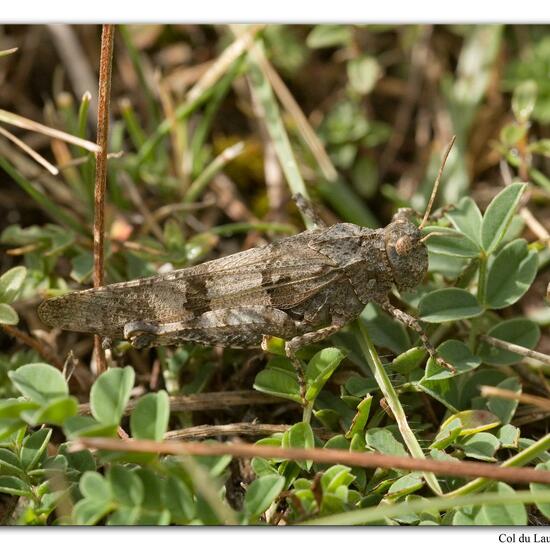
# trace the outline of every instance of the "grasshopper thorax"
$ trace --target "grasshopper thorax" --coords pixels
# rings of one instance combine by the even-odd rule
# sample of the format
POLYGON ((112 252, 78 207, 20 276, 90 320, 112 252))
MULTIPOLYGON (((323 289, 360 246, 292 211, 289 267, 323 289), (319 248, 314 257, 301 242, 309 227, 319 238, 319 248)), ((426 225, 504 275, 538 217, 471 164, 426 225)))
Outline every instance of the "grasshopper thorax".
POLYGON ((394 216, 391 223, 384 229, 386 253, 391 267, 394 281, 399 290, 414 288, 420 284, 428 270, 428 254, 426 246, 421 240, 422 236, 421 231, 411 221, 412 210, 407 209, 400 209, 394 216))

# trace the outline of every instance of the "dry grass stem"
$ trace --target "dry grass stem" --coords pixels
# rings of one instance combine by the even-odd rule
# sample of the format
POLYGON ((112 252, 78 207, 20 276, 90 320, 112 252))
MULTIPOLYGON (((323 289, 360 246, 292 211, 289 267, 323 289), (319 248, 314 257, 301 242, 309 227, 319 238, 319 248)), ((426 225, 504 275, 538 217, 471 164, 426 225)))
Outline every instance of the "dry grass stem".
POLYGON ((21 116, 0 109, 0 122, 1 122, 27 130, 40 133, 56 139, 64 141, 83 148, 91 152, 98 153, 100 150, 100 146, 92 142, 77 137, 59 130, 54 129, 21 116))
MULTIPOLYGON (((241 422, 223 425, 200 425, 166 432, 165 437, 166 440, 188 440, 215 437, 225 437, 239 435, 239 436, 260 437, 277 433, 282 433, 291 428, 291 425, 279 424, 265 424, 241 422)), ((326 441, 336 434, 324 428, 314 428, 313 430, 316 436, 326 441)))
POLYGON ((542 410, 550 411, 550 399, 545 398, 529 394, 521 393, 516 393, 512 391, 490 386, 481 386, 480 389, 482 397, 495 397, 510 400, 514 400, 526 404, 533 405, 542 410))
POLYGON ((499 466, 470 462, 449 462, 430 459, 418 459, 410 457, 320 448, 311 449, 268 447, 242 443, 225 444, 221 443, 181 442, 170 441, 128 440, 123 441, 109 438, 81 438, 72 443, 72 450, 91 449, 127 452, 136 452, 199 456, 220 456, 229 454, 235 457, 248 458, 259 457, 267 459, 279 458, 289 460, 311 460, 316 463, 331 464, 342 464, 367 468, 385 468, 430 472, 443 476, 484 478, 505 481, 511 483, 550 483, 550 471, 538 470, 522 467, 511 467, 503 468, 499 466))
MULTIPOLYGON (((93 279, 94 288, 104 285, 104 239, 105 225, 104 216, 107 173, 107 160, 111 77, 114 35, 114 25, 104 25, 102 29, 99 80, 97 130, 97 143, 99 150, 96 156, 96 166, 94 200, 94 212, 93 245, 94 256, 93 279)), ((97 363, 97 375, 106 369, 105 354, 101 344, 101 337, 96 335, 94 339, 95 355, 97 363)))
POLYGON ((544 364, 550 366, 550 356, 525 347, 510 343, 500 339, 488 335, 484 335, 479 338, 500 349, 511 352, 540 361, 544 364))
POLYGON ((10 132, 4 128, 0 126, 0 134, 7 138, 19 147, 40 165, 50 172, 53 175, 58 175, 60 171, 42 156, 29 146, 10 132))

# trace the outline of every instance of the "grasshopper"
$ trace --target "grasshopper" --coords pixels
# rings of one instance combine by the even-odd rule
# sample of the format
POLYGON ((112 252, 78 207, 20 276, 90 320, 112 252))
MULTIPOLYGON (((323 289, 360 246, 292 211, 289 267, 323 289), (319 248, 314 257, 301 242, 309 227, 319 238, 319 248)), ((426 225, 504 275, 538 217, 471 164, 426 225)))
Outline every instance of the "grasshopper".
POLYGON ((38 313, 45 324, 67 330, 98 334, 108 341, 126 339, 136 348, 176 345, 184 341, 235 348, 260 348, 270 335, 285 339, 285 352, 296 368, 302 392, 304 387, 303 371, 296 353, 302 346, 325 339, 359 316, 368 302, 374 302, 395 318, 417 332, 430 355, 447 368, 453 369, 439 357, 417 319, 392 305, 388 296, 394 286, 399 290, 412 289, 421 283, 428 271, 428 254, 425 241, 431 234, 422 237, 421 231, 428 218, 446 159, 453 142, 447 148, 423 221, 418 228, 412 221, 413 211, 401 208, 385 228, 369 229, 350 223, 339 223, 326 227, 302 195, 295 198, 303 214, 316 222, 316 227, 273 243, 161 275, 74 292, 47 300, 40 305, 38 313))

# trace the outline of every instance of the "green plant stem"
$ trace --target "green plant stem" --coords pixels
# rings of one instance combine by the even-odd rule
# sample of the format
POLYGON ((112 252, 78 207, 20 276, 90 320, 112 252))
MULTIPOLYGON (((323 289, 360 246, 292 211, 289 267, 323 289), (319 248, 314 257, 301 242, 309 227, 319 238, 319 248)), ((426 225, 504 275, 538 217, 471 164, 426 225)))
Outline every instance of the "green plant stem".
MULTIPOLYGON (((394 416, 404 441, 412 456, 415 458, 426 459, 418 441, 408 424, 406 416, 395 389, 390 381, 364 324, 361 320, 357 320, 354 324, 354 332, 368 363, 384 397, 394 416)), ((442 491, 436 477, 433 473, 425 472, 423 475, 428 485, 436 495, 441 495, 442 491)))
POLYGON ((306 406, 303 409, 303 422, 310 423, 313 409, 313 402, 307 402, 306 406))
POLYGON ((477 296, 479 304, 483 307, 485 303, 486 299, 486 293, 487 271, 487 256, 482 252, 479 258, 479 272, 478 285, 477 296))
POLYGON ((451 498, 445 496, 432 498, 416 502, 401 502, 397 504, 377 506, 314 519, 302 523, 302 525, 352 525, 375 522, 408 514, 420 513, 426 510, 435 510, 440 511, 463 506, 498 505, 504 506, 513 504, 538 503, 550 503, 550 490, 533 493, 527 490, 523 490, 507 495, 491 493, 485 493, 480 495, 458 496, 451 498))
MULTIPOLYGON (((523 466, 529 463, 544 452, 550 449, 550 433, 535 443, 504 462, 501 465, 502 468, 523 466)), ((495 482, 486 478, 481 477, 473 480, 452 492, 447 493, 444 497, 449 498, 471 494, 480 491, 495 482)))

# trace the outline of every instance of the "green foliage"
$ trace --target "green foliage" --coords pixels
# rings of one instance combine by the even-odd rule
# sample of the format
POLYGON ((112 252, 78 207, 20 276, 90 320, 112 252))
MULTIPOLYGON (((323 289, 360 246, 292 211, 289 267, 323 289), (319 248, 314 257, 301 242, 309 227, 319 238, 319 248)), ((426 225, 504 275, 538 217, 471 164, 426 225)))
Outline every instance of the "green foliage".
MULTIPOLYGON (((526 503, 535 502, 538 518, 550 519, 546 486, 533 483, 527 495, 499 481, 470 492, 466 480, 448 475, 434 481, 424 474, 381 467, 375 470, 301 460, 253 458, 248 469, 230 457, 170 457, 151 453, 93 452, 74 446, 79 437, 119 437, 126 432, 135 440, 162 441, 169 429, 251 420, 289 425, 255 443, 265 447, 321 449, 435 458, 452 465, 461 460, 498 464, 532 447, 538 470, 550 470, 549 454, 540 446, 540 425, 519 419, 518 400, 480 396, 479 386, 487 385, 519 393, 547 374, 547 366, 489 343, 485 336, 534 350, 550 318, 547 305, 535 314, 523 299, 529 290, 535 296, 550 262, 547 243, 524 230, 525 206, 540 213, 547 207, 550 182, 544 171, 550 148, 541 124, 550 120, 550 94, 547 82, 550 41, 535 30, 524 30, 521 56, 505 25, 436 27, 426 35, 424 26, 316 25, 308 28, 269 25, 234 59, 204 57, 210 45, 215 57, 234 39, 229 29, 207 29, 207 41, 187 29, 166 27, 154 38, 140 39, 134 27, 118 27, 137 85, 113 112, 107 203, 106 280, 125 281, 200 262, 296 231, 301 223, 275 201, 278 183, 265 192, 264 179, 273 185, 279 165, 292 193, 310 191, 327 220, 329 207, 340 220, 374 228, 383 226, 399 206, 424 210, 440 163, 440 124, 432 141, 424 107, 433 99, 457 138, 443 175, 438 205, 445 205, 424 229, 430 256, 430 272, 419 287, 390 296, 393 303, 421 319, 438 354, 455 368, 451 372, 430 357, 417 334, 371 303, 359 318, 374 346, 366 350, 355 328, 344 329, 327 341, 299 351, 306 384, 304 396, 280 338, 266 338, 266 355, 249 362, 247 352, 214 350, 193 344, 129 353, 127 344, 115 344, 107 372, 89 382, 81 369, 91 363, 90 338, 53 334, 44 339, 32 311, 38 301, 90 283, 93 266, 92 248, 94 157, 70 145, 63 154, 51 148, 62 172, 52 180, 30 172, 3 151, 0 166, 34 206, 8 221, 0 237, 1 246, 11 247, 0 282, 0 325, 19 325, 60 356, 73 348, 80 361, 76 371, 61 372, 23 344, 6 337, 6 353, 0 354, 0 492, 21 499, 9 522, 22 524, 133 525, 210 525, 233 521, 244 524, 354 521, 345 514, 367 513, 365 522, 413 525, 526 525, 526 503), (254 389, 287 402, 195 414, 174 405, 180 395, 250 388, 254 372, 254 389), (180 100, 178 73, 162 50, 183 42, 194 62, 197 38, 201 43, 200 63, 214 61, 208 79, 180 100), (438 48, 441 84, 413 90, 419 68, 410 64, 432 39, 453 48, 438 48), (162 107, 146 75, 157 60, 162 67, 162 107), (462 495, 460 504, 449 504, 430 497, 440 490, 462 495), (473 139, 486 115, 492 116, 482 144, 473 139), (289 93, 269 70, 270 65, 284 77, 289 93), (254 100, 240 91, 246 76, 254 100), (53 224, 34 216, 37 207, 53 224)), ((46 111, 56 126, 86 139, 90 98, 64 103, 56 96, 46 111)))

